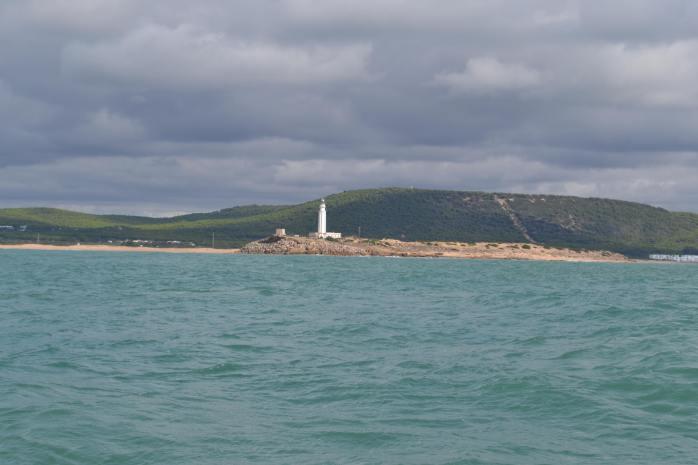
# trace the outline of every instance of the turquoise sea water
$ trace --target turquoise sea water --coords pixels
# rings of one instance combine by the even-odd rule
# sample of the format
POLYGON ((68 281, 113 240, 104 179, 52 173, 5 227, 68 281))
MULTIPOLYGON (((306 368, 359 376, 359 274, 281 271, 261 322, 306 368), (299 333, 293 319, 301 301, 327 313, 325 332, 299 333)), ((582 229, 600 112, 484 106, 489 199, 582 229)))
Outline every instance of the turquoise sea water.
POLYGON ((0 251, 0 464, 693 464, 698 462, 698 266, 591 264, 368 258, 226 256, 114 253, 0 251))

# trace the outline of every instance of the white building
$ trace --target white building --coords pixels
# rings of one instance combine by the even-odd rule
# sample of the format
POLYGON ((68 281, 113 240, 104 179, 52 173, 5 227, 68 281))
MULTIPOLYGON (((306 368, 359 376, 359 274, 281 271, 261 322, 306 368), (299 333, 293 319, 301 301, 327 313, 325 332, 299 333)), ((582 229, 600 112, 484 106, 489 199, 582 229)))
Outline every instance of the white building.
POLYGON ((657 254, 652 254, 649 256, 650 260, 666 261, 670 261, 686 263, 698 263, 698 255, 679 255, 657 254))
POLYGON ((327 232, 326 207, 325 200, 321 198, 321 202, 318 213, 318 228, 317 232, 313 232, 309 234, 310 237, 326 239, 325 238, 341 239, 341 233, 335 232, 327 232))

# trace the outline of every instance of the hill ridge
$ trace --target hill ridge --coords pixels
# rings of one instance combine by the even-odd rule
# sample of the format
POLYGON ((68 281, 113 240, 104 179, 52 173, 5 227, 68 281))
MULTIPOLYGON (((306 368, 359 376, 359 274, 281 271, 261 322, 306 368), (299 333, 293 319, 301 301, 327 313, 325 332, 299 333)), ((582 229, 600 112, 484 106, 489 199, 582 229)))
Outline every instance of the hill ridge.
MULTIPOLYGON (((547 246, 610 250, 635 256, 645 256, 653 252, 684 253, 698 251, 698 214, 668 211, 662 208, 629 201, 556 195, 422 189, 391 187, 347 191, 326 196, 328 211, 328 228, 348 235, 357 234, 359 229, 364 237, 430 241, 488 242, 519 242, 523 240, 547 246)), ((285 227, 290 234, 304 235, 315 228, 318 199, 293 205, 247 205, 207 212, 160 218, 123 215, 98 215, 46 207, 0 209, 0 242, 29 242, 38 234, 48 242, 98 242, 140 240, 158 242, 185 241, 207 246, 214 232, 218 247, 235 247, 271 234, 276 227, 285 227), (20 231, 19 226, 26 226, 27 231, 20 231)))
POLYGON ((530 234, 519 218, 516 214, 510 207, 506 199, 499 197, 495 194, 495 201, 500 204, 501 207, 504 211, 510 218, 514 226, 522 235, 527 241, 533 243, 538 243, 530 235, 530 234))

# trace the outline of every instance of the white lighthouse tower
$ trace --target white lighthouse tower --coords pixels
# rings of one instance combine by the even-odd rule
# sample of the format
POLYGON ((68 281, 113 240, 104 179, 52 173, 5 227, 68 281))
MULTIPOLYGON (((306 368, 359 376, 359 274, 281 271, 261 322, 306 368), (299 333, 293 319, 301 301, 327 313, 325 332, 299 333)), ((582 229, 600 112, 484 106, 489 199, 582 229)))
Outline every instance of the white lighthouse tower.
POLYGON ((323 237, 327 233, 326 212, 326 206, 324 198, 322 198, 318 213, 318 236, 323 237))
POLYGON ((327 232, 327 221, 326 206, 324 198, 321 201, 320 206, 318 212, 318 225, 317 232, 310 233, 310 237, 325 239, 326 238, 341 239, 341 233, 335 232, 327 232))

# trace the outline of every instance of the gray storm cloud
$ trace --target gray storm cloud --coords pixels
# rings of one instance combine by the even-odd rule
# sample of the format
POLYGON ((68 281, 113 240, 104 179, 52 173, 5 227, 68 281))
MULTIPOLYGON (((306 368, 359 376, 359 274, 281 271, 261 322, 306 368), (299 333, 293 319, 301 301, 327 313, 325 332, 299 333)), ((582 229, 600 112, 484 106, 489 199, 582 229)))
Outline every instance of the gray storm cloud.
POLYGON ((444 0, 436 5, 416 0, 255 0, 190 2, 182 0, 139 2, 131 0, 6 0, 0 4, 0 193, 4 205, 56 205, 86 210, 157 214, 218 208, 252 202, 291 203, 346 189, 395 185, 436 188, 536 192, 612 197, 646 202, 680 210, 698 209, 698 3, 678 0, 614 0, 607 2, 543 0, 444 0))

